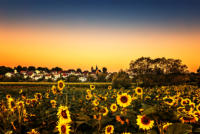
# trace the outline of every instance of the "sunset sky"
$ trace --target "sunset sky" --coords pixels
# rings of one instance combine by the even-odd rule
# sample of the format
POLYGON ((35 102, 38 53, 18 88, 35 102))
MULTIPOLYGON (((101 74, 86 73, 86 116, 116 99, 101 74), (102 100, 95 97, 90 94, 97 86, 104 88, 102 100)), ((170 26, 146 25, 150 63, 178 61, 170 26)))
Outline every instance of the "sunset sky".
POLYGON ((128 69, 130 61, 145 56, 154 58, 158 57, 175 58, 181 59, 188 67, 190 71, 196 71, 200 64, 200 3, 195 1, 153 2, 132 2, 129 0, 121 1, 123 0, 103 0, 100 2, 93 0, 61 1, 57 2, 52 0, 41 2, 37 1, 24 1, 18 2, 14 1, 0 2, 0 65, 9 66, 13 67, 18 65, 27 66, 34 65, 32 66, 53 67, 58 66, 64 69, 79 68, 90 70, 91 66, 107 67, 109 71, 117 71, 120 69, 128 69))

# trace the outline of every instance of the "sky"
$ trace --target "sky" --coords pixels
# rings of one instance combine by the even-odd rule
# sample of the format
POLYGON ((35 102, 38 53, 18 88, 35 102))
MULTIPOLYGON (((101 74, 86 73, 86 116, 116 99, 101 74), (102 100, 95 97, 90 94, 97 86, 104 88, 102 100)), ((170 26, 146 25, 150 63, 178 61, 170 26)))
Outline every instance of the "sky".
POLYGON ((121 69, 128 69, 130 61, 144 56, 153 58, 162 57, 180 59, 187 65, 189 70, 195 72, 200 65, 200 58, 199 54, 200 46, 200 2, 191 0, 169 1, 143 0, 139 1, 123 0, 72 0, 64 1, 45 0, 41 1, 37 0, 21 1, 7 0, 0 3, 0 65, 13 67, 18 65, 27 66, 33 65, 37 67, 39 66, 51 68, 57 66, 67 69, 75 69, 80 68, 90 70, 91 66, 107 67, 109 71, 118 71, 121 69))

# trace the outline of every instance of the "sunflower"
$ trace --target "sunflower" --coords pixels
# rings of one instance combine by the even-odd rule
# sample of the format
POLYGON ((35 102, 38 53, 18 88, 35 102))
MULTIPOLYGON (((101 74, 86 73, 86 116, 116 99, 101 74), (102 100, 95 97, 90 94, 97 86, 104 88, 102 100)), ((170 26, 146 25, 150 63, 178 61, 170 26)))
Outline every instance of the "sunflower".
POLYGON ((17 108, 20 109, 24 108, 24 102, 22 101, 18 101, 17 104, 17 108))
POLYGON ((98 106, 99 105, 99 101, 96 99, 92 101, 92 103, 94 106, 98 106))
POLYGON ((117 104, 122 107, 126 107, 130 105, 132 101, 132 100, 131 96, 126 93, 122 93, 121 96, 119 93, 117 96, 117 104))
POLYGON ((112 86, 108 86, 108 90, 111 90, 112 88, 112 86))
POLYGON ((200 120, 200 112, 196 111, 194 113, 200 120))
POLYGON ((178 113, 182 113, 185 112, 185 107, 178 107, 177 110, 178 113))
POLYGON ((184 106, 188 104, 189 106, 191 102, 191 100, 187 98, 186 99, 182 99, 181 104, 182 105, 184 106))
POLYGON ((57 105, 55 100, 51 100, 50 102, 52 106, 52 108, 56 108, 56 104, 57 105))
POLYGON ((200 105, 199 103, 196 107, 196 109, 199 113, 200 111, 200 105))
POLYGON ((100 111, 104 117, 105 116, 107 115, 109 111, 108 111, 107 107, 103 107, 100 111))
POLYGON ((91 91, 92 90, 88 89, 86 91, 89 96, 91 93, 91 91))
POLYGON ((69 111, 67 106, 60 106, 58 109, 57 115, 60 120, 65 121, 65 123, 70 123, 71 121, 71 119, 69 111))
POLYGON ((198 118, 196 114, 192 113, 188 114, 187 116, 179 118, 181 119, 179 120, 183 123, 194 123, 198 121, 198 118))
POLYGON ((179 97, 177 100, 180 105, 183 99, 182 97, 179 97))
POLYGON ((174 105, 175 101, 174 98, 169 96, 168 98, 167 96, 163 98, 165 104, 167 104, 171 106, 174 105))
POLYGON ((90 85, 90 89, 93 90, 95 89, 95 86, 94 85, 90 85))
POLYGON ((135 93, 138 95, 142 95, 143 93, 143 89, 139 87, 138 86, 135 90, 135 93))
POLYGON ((105 129, 105 134, 110 134, 114 133, 114 126, 112 125, 107 125, 105 129))
POLYGON ((37 99, 31 99, 31 103, 34 104, 37 102, 37 99))
POLYGON ((187 98, 185 99, 187 104, 190 105, 191 104, 191 100, 187 98))
POLYGON ((147 130, 151 129, 154 125, 154 121, 149 119, 146 115, 138 115, 136 121, 137 121, 137 125, 138 125, 140 129, 147 130))
POLYGON ((57 92, 56 86, 54 84, 51 89, 53 94, 56 94, 57 92))
POLYGON ((91 100, 92 96, 91 94, 87 94, 86 96, 86 100, 91 100))
POLYGON ((39 132, 34 129, 33 129, 29 132, 26 133, 28 134, 41 134, 39 132))
POLYGON ((189 105, 186 105, 185 107, 185 111, 189 113, 193 112, 194 108, 189 105))
POLYGON ((59 134, 69 134, 71 130, 70 129, 70 125, 65 122, 61 120, 58 122, 57 128, 59 132, 59 134))
POLYGON ((45 98, 49 99, 47 98, 49 98, 49 93, 45 93, 45 98))
POLYGON ((183 106, 187 105, 187 103, 186 99, 182 99, 181 102, 182 107, 183 106))
POLYGON ((8 100, 8 107, 10 111, 14 112, 14 111, 16 107, 16 105, 14 99, 10 97, 8 100))
POLYGON ((11 97, 11 95, 9 93, 7 96, 6 94, 6 99, 12 98, 11 97))
POLYGON ((63 80, 59 80, 57 86, 60 91, 62 91, 64 89, 65 85, 65 84, 63 80))
POLYGON ((35 98, 35 99, 40 100, 42 99, 42 97, 41 93, 36 93, 34 94, 35 98))
POLYGON ((116 112, 118 107, 117 106, 114 102, 113 104, 111 104, 110 108, 112 112, 116 112))

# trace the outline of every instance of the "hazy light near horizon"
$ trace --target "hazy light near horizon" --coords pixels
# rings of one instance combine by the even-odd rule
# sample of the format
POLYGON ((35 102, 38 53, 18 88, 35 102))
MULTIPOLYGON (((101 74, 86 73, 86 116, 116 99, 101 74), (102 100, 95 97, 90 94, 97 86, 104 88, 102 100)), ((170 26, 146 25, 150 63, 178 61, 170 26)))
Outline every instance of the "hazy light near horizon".
POLYGON ((142 56, 146 56, 154 58, 158 57, 175 58, 182 59, 183 63, 187 64, 190 71, 195 71, 199 67, 200 59, 198 55, 198 50, 200 50, 200 33, 198 29, 189 31, 183 28, 174 30, 173 28, 160 28, 156 27, 135 25, 131 26, 113 27, 109 27, 109 25, 94 26, 86 25, 76 25, 70 24, 60 25, 30 24, 22 25, 18 24, 14 25, 10 25, 0 24, 0 52, 2 57, 0 61, 1 65, 13 66, 22 65, 29 66, 29 65, 50 67, 59 66, 65 69, 76 68, 88 69, 89 70, 91 66, 107 67, 109 71, 117 71, 120 69, 127 69, 131 60, 133 60, 142 56))

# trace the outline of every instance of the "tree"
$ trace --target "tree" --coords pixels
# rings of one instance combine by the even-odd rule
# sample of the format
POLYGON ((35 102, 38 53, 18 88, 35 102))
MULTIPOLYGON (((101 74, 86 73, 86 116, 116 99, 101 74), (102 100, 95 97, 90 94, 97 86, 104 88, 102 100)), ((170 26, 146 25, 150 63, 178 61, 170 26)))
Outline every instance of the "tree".
POLYGON ((187 67, 184 63, 183 65, 182 62, 180 59, 172 59, 160 58, 152 59, 149 57, 142 57, 135 60, 136 61, 131 61, 129 69, 129 73, 130 72, 134 75, 138 75, 155 74, 184 74, 188 72, 187 67))
POLYGON ((48 72, 49 74, 50 70, 46 67, 38 67, 37 70, 42 71, 48 72))
POLYGON ((27 71, 29 69, 26 67, 22 67, 22 71, 27 71))
POLYGON ((14 72, 14 70, 12 68, 3 66, 0 66, 0 74, 4 75, 5 73, 10 72, 14 72))
POLYGON ((82 73, 82 71, 79 67, 76 72, 81 73, 82 73))
POLYGON ((23 66, 19 65, 16 67, 14 68, 18 71, 16 72, 21 72, 23 68, 21 67, 23 66))
POLYGON ((197 68, 197 73, 200 74, 200 65, 198 69, 197 68))
POLYGON ((105 73, 101 73, 101 72, 97 74, 97 81, 100 82, 105 82, 106 80, 106 74, 105 73))
POLYGON ((127 88, 131 87, 131 79, 129 77, 128 73, 122 70, 118 71, 120 72, 114 74, 113 76, 112 83, 113 88, 119 88, 117 89, 122 88, 127 88))
POLYGON ((143 86, 148 86, 163 85, 167 85, 176 83, 175 80, 178 83, 183 83, 189 80, 186 78, 188 73, 187 66, 181 63, 183 62, 179 59, 174 59, 158 58, 152 59, 149 57, 142 57, 135 60, 136 61, 131 61, 129 69, 129 73, 134 77, 133 81, 140 83, 142 83, 143 86), (180 78, 180 80, 177 79, 180 78))
POLYGON ((57 71, 58 72, 63 70, 63 69, 59 67, 55 67, 50 70, 52 71, 57 71))
POLYGON ((29 66, 28 69, 28 71, 35 71, 37 69, 33 66, 29 66))
POLYGON ((105 67, 103 67, 102 71, 104 72, 102 73, 107 73, 107 68, 105 67))

